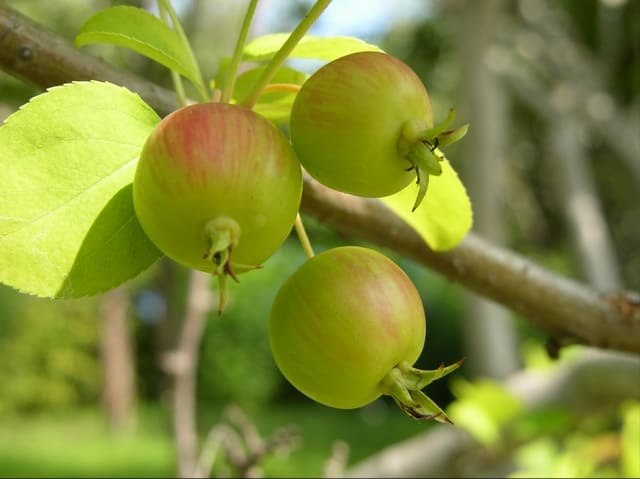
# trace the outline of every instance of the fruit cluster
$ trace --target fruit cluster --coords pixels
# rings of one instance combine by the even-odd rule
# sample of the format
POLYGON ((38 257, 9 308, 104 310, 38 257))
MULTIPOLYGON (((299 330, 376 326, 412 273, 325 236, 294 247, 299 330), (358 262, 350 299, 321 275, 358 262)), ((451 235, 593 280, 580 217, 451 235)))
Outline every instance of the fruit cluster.
MULTIPOLYGON (((402 61, 382 52, 362 52, 345 56, 323 66, 303 83, 293 105, 290 120, 290 143, 274 125, 250 109, 227 103, 209 103, 186 106, 165 117, 149 137, 140 155, 133 187, 134 209, 146 234, 166 256, 186 266, 214 274, 220 279, 221 293, 220 310, 224 305, 225 279, 258 267, 281 246, 298 218, 302 189, 301 164, 316 180, 336 190, 367 197, 380 197, 395 193, 417 178, 419 189, 414 210, 425 193, 429 174, 440 174, 438 147, 464 136, 466 127, 445 131, 453 115, 444 124, 434 128, 429 97, 419 77, 402 61)), ((311 257, 286 281, 275 298, 269 320, 269 336, 274 358, 283 375, 301 392, 323 404, 339 408, 357 408, 384 394, 391 395, 404 412, 416 418, 449 419, 420 389, 457 368, 459 363, 427 372, 412 367, 423 349, 425 338, 425 316, 421 299, 414 285, 401 268, 381 253, 368 248, 344 246, 311 257)))

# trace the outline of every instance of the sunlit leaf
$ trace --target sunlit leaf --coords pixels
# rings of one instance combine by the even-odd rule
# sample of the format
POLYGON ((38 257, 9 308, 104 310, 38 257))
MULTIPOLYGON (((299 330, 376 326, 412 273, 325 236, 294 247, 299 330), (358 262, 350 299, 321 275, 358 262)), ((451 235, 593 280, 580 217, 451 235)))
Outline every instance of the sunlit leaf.
POLYGON ((496 444, 501 439, 501 428, 523 410, 523 406, 520 400, 511 393, 501 384, 496 381, 488 380, 480 380, 472 382, 461 379, 452 380, 451 388, 457 398, 447 409, 447 413, 454 423, 470 432, 478 441, 488 446, 496 444))
POLYGON ((457 174, 446 159, 440 162, 443 173, 439 176, 430 176, 428 190, 424 199, 418 208, 413 212, 411 211, 416 198, 418 187, 413 183, 394 195, 382 198, 384 203, 418 232, 432 250, 443 251, 453 248, 461 241, 471 228, 473 219, 471 203, 464 187, 457 174))
MULTIPOLYGON (((362 51, 382 51, 378 46, 367 43, 357 38, 344 36, 326 37, 321 37, 305 35, 289 55, 290 58, 313 59, 331 61, 345 55, 362 51)), ((287 40, 289 33, 275 33, 256 38, 245 46, 243 58, 246 61, 262 61, 269 60, 287 40)))
MULTIPOLYGON (((284 124, 288 123, 293 102, 296 96, 296 92, 291 90, 287 91, 286 86, 282 89, 272 89, 272 87, 279 85, 301 85, 307 77, 307 75, 294 69, 286 67, 282 67, 276 73, 266 91, 258 99, 253 109, 255 111, 277 124, 284 124)), ((242 98, 250 92, 257 79, 266 67, 261 66, 246 71, 237 78, 234 97, 242 98)))
POLYGON ((624 402, 623 409, 623 424, 621 438, 621 446, 622 456, 621 461, 624 477, 640 477, 640 455, 639 451, 640 445, 640 401, 630 401, 624 402))
POLYGON ((159 119, 155 112, 136 95, 125 88, 102 82, 76 82, 53 88, 36 97, 7 119, 0 131, 0 281, 23 292, 45 297, 76 297, 94 294, 110 289, 133 277, 153 263, 160 255, 141 229, 133 211, 131 185, 138 156, 144 142, 159 119))
POLYGON ((559 454, 558 446, 554 443, 553 438, 544 436, 535 439, 525 444, 513 453, 514 462, 517 466, 517 470, 509 474, 509 478, 553 477, 562 477, 554 475, 559 454))
POLYGON ((79 47, 90 44, 101 43, 106 43, 128 48, 141 54, 181 74, 196 84, 200 81, 199 68, 190 53, 189 46, 184 43, 178 34, 159 18, 142 9, 128 6, 115 6, 101 11, 92 16, 81 26, 75 40, 75 44, 79 47))

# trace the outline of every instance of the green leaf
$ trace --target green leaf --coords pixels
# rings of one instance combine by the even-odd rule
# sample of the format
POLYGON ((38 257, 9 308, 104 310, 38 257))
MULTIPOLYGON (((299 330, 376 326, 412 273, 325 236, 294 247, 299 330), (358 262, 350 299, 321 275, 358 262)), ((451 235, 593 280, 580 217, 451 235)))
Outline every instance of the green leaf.
MULTIPOLYGON (((289 58, 312 59, 331 61, 345 55, 362 51, 382 51, 379 47, 365 42, 357 38, 344 36, 330 37, 320 37, 309 35, 305 35, 292 51, 289 58)), ((243 55, 243 61, 266 61, 272 58, 289 36, 289 33, 275 33, 259 37, 248 43, 245 47, 243 55)))
POLYGON ((511 393, 502 383, 489 379, 482 379, 471 382, 459 378, 451 382, 451 388, 457 399, 449 405, 447 412, 455 424, 465 429, 484 445, 489 447, 499 442, 502 434, 501 428, 518 416, 523 410, 523 402, 511 393))
POLYGON ((133 277, 153 263, 161 255, 143 232, 135 216, 132 201, 132 181, 141 148, 152 129, 159 121, 158 115, 135 94, 124 88, 112 84, 92 81, 72 83, 52 88, 32 100, 8 118, 0 131, 0 281, 23 292, 46 297, 78 297, 103 292, 133 277))
POLYGON ((91 17, 81 26, 75 40, 76 47, 97 43, 106 43, 128 48, 137 52, 181 74, 197 85, 201 84, 199 68, 190 52, 190 47, 184 43, 178 34, 159 18, 142 9, 128 6, 115 6, 101 11, 91 17))
POLYGON ((576 423, 576 411, 567 409, 560 406, 553 406, 549 405, 544 407, 526 411, 510 424, 510 434, 520 443, 526 442, 536 437, 547 436, 552 436, 559 437, 566 434, 574 428, 576 423))
POLYGON ((622 406, 623 422, 621 437, 621 448, 622 456, 621 460, 623 477, 640 477, 640 456, 638 453, 638 446, 640 443, 640 401, 630 399, 624 402, 622 406))
POLYGON ((473 219, 471 203, 464 187, 457 174, 446 159, 440 162, 442 168, 442 174, 438 176, 430 176, 428 189, 424 199, 416 211, 411 212, 415 199, 418 187, 413 183, 396 194, 381 199, 385 204, 410 225, 419 233, 431 249, 438 251, 444 251, 453 248, 461 241, 471 228, 473 219))
MULTIPOLYGON (((275 91, 263 93, 259 98, 253 108, 253 110, 278 125, 286 125, 289 119, 292 105, 297 93, 292 91, 275 91)), ((258 78, 266 67, 260 66, 255 68, 248 70, 239 76, 236 81, 234 95, 235 98, 243 98, 248 94, 258 78)), ((272 79, 271 84, 280 84, 301 85, 306 79, 308 75, 297 70, 287 67, 281 67, 272 79)))

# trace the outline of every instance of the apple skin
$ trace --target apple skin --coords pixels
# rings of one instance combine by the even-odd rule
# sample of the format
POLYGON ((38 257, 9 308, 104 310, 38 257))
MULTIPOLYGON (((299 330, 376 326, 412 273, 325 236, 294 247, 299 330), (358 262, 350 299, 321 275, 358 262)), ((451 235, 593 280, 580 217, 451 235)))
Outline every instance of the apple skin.
POLYGON ((422 301, 413 283, 399 266, 382 254, 374 250, 357 246, 343 246, 324 251, 304 263, 283 285, 277 294, 273 303, 269 321, 269 335, 272 352, 276 363, 287 380, 301 392, 319 403, 336 408, 349 409, 364 406, 386 392, 380 383, 394 367, 403 362, 413 365, 423 350, 426 332, 425 316, 422 301))
POLYGON ((302 191, 302 178, 300 165, 290 144, 275 126, 251 110, 224 103, 208 103, 187 106, 175 111, 163 119, 151 134, 141 152, 133 183, 133 198, 135 211, 144 231, 161 251, 178 263, 206 272, 215 272, 216 264, 203 257, 210 245, 203 228, 209 220, 226 216, 236 221, 240 229, 239 242, 232 252, 231 261, 245 265, 259 265, 273 254, 289 235, 299 209, 302 191))
POLYGON ((292 108, 290 123, 290 132, 292 143, 304 168, 318 181, 336 190, 366 197, 380 197, 393 194, 406 186, 417 177, 414 172, 406 171, 412 165, 399 149, 403 127, 409 121, 419 130, 433 127, 430 98, 421 80, 409 66, 393 56, 380 52, 359 52, 339 58, 323 66, 308 78, 297 95, 292 108))

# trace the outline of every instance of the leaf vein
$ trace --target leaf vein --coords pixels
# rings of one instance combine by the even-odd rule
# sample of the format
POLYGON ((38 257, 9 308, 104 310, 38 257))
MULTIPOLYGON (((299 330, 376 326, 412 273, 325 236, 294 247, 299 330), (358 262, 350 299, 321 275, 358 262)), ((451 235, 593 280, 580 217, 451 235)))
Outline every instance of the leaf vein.
MULTIPOLYGON (((97 181, 91 184, 86 188, 62 202, 54 208, 43 213, 31 219, 23 220, 24 224, 18 228, 0 236, 0 238, 5 238, 16 234, 20 232, 24 229, 30 226, 40 222, 75 202, 79 198, 97 188, 102 184, 130 166, 137 161, 137 157, 124 163, 110 173, 102 177, 97 181)), ((122 185, 123 187, 127 185, 122 185)))

